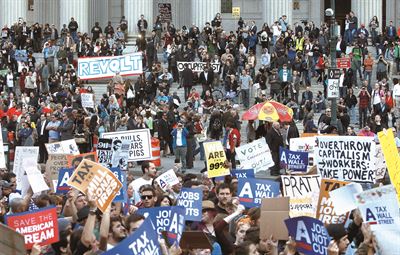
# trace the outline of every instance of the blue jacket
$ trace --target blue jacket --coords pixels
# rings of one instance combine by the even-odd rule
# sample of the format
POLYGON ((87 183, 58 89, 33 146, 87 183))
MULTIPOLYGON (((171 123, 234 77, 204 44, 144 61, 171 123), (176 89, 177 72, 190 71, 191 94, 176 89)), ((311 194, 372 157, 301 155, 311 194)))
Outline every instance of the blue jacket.
MULTIPOLYGON (((188 135, 188 130, 185 128, 183 128, 182 131, 182 146, 185 147, 187 146, 187 141, 186 139, 188 135)), ((177 147, 176 143, 177 139, 177 128, 174 128, 171 133, 171 134, 173 138, 173 148, 176 148, 177 147)))
MULTIPOLYGON (((292 74, 290 69, 287 69, 287 82, 291 82, 292 80, 292 74)), ((279 72, 279 78, 282 83, 283 81, 283 70, 282 68, 279 72)))

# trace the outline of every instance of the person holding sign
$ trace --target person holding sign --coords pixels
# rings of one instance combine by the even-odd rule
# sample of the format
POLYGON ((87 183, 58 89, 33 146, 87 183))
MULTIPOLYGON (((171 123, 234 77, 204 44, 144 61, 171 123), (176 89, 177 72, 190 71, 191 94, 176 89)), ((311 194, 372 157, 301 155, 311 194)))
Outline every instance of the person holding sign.
POLYGON ((235 152, 235 148, 240 146, 241 135, 238 129, 234 128, 234 124, 232 122, 228 122, 227 124, 226 122, 226 131, 223 143, 225 150, 227 159, 232 165, 232 169, 236 169, 236 162, 235 158, 236 154, 235 152))

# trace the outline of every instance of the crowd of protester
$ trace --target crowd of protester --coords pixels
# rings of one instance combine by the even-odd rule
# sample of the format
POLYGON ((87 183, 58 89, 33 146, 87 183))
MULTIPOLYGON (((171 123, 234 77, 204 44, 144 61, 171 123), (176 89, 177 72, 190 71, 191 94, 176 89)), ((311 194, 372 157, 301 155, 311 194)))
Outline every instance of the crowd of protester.
MULTIPOLYGON (((229 167, 236 168, 234 147, 265 136, 276 164, 271 169, 271 175, 280 175, 279 146, 289 146, 289 139, 300 136, 296 123, 302 120, 305 133, 332 133, 342 135, 374 136, 385 128, 397 128, 400 104, 400 83, 393 75, 399 74, 400 58, 399 33, 392 22, 384 30, 375 15, 369 24, 359 24, 354 13, 350 13, 346 18, 343 38, 339 37, 336 52, 337 57, 350 57, 351 68, 342 70, 339 83, 340 93, 338 104, 337 125, 332 125, 331 111, 327 98, 327 69, 330 65, 329 28, 325 22, 318 26, 311 22, 288 24, 285 14, 272 24, 264 23, 260 30, 253 21, 238 20, 238 30, 228 32, 223 29, 221 14, 200 28, 196 26, 177 28, 167 23, 164 30, 159 18, 151 25, 142 16, 136 25, 139 36, 136 40, 137 50, 143 52, 143 65, 145 72, 135 80, 125 79, 117 73, 109 82, 108 90, 93 108, 82 108, 80 93, 94 93, 95 88, 78 78, 76 68, 76 57, 111 56, 122 54, 127 40, 127 23, 124 16, 116 29, 109 23, 103 30, 97 22, 90 33, 79 32, 79 23, 73 19, 58 32, 54 25, 36 23, 30 27, 21 19, 10 27, 3 26, 0 69, 7 70, 1 77, 1 103, 0 111, 3 141, 9 143, 12 150, 16 146, 39 146, 39 163, 45 163, 48 157, 45 144, 80 137, 79 148, 81 153, 93 151, 101 134, 107 132, 148 128, 153 136, 159 139, 164 157, 174 155, 179 184, 172 186, 165 194, 153 181, 159 173, 152 162, 141 162, 142 177, 136 178, 128 171, 128 188, 129 204, 114 203, 104 214, 99 213, 91 193, 86 195, 73 190, 63 197, 49 192, 21 197, 16 189, 16 176, 8 169, 1 169, 1 215, 23 212, 33 208, 54 205, 58 208, 60 241, 48 246, 34 246, 30 254, 97 254, 113 247, 138 228, 145 218, 135 213, 138 208, 173 205, 182 187, 200 187, 203 191, 202 222, 187 222, 186 228, 205 232, 213 246, 212 250, 182 250, 175 246, 169 248, 160 240, 166 254, 296 254, 296 241, 279 242, 272 237, 264 240, 259 239, 260 208, 244 209, 237 199, 237 178, 227 178, 220 182, 207 178, 207 173, 185 174, 185 170, 193 168, 193 162, 199 153, 199 160, 204 161, 203 141, 198 138, 205 134, 212 140, 223 140, 229 167), (248 121, 245 127, 241 122, 240 113, 254 104, 271 99, 284 103, 294 110, 294 121, 290 123, 248 121), (202 73, 196 75, 187 65, 182 72, 178 72, 178 62, 199 61, 209 63, 202 73), (17 61, 15 57, 16 50, 27 50, 27 61, 17 61), (176 83, 185 90, 184 98, 180 98, 171 88, 176 83), (43 61, 37 62, 33 55, 43 53, 43 61), (215 72, 210 65, 220 64, 220 72, 215 72), (222 99, 214 96, 214 90, 222 91, 222 99), (315 86, 320 90, 315 96, 310 88, 315 86), (241 128, 246 128, 246 137, 241 137, 241 128), (376 67, 376 77, 372 76, 372 67, 376 67), (321 114, 317 124, 314 114, 321 114)), ((363 223, 359 212, 352 211, 353 220, 346 229, 341 225, 326 226, 333 239, 328 249, 328 255, 343 254, 351 243, 357 254, 374 254, 374 238, 363 223)))

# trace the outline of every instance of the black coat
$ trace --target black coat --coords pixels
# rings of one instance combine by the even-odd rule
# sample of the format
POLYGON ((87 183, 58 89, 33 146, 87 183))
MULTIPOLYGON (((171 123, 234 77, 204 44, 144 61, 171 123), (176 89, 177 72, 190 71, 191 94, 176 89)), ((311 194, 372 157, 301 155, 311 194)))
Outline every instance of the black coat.
POLYGON ((191 69, 187 68, 185 68, 182 72, 182 83, 184 87, 191 87, 195 84, 193 82, 194 76, 193 71, 191 69))
POLYGON ((214 78, 214 74, 213 71, 208 71, 207 79, 206 80, 205 75, 204 71, 200 73, 200 77, 199 78, 200 82, 202 85, 211 86, 213 83, 214 78))

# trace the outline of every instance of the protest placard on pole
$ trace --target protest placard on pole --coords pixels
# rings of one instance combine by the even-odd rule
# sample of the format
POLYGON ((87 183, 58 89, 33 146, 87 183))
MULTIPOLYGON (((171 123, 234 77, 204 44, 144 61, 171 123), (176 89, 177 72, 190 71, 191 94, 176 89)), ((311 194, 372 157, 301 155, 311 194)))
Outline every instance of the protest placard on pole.
POLYGON ((126 140, 130 142, 129 153, 128 161, 137 161, 150 160, 152 159, 151 146, 151 137, 149 129, 137 129, 139 130, 134 130, 114 132, 104 133, 102 134, 102 138, 106 138, 113 139, 113 158, 116 151, 120 151, 120 148, 122 148, 122 143, 114 144, 116 139, 121 141, 126 140))
POLYGON ((329 192, 339 188, 348 184, 348 182, 341 181, 330 179, 332 180, 326 179, 322 179, 321 182, 320 193, 318 201, 316 218, 320 220, 323 224, 345 224, 348 217, 348 213, 341 214, 337 214, 330 198, 329 192))
POLYGON ((59 236, 57 217, 57 212, 55 207, 48 207, 42 209, 25 212, 21 213, 9 214, 5 216, 5 222, 8 226, 24 236, 25 248, 30 250, 34 244, 37 243, 41 245, 48 245, 59 241, 59 236))
POLYGON ((316 158, 318 170, 322 177, 328 179, 334 179, 346 181, 354 181, 368 183, 375 183, 375 143, 371 137, 349 136, 319 136, 317 140, 316 158))
POLYGON ((91 93, 82 93, 81 96, 81 104, 83 108, 94 108, 94 95, 91 93))
POLYGON ((248 169, 250 168, 254 169, 255 174, 256 173, 262 170, 268 170, 268 168, 273 166, 274 164, 269 146, 266 142, 265 138, 261 138, 248 144, 245 144, 239 147, 235 148, 236 153, 237 157, 240 162, 240 168, 248 169))
POLYGON ((392 129, 388 129, 380 132, 378 132, 378 138, 381 145, 384 156, 391 181, 397 192, 398 200, 400 202, 400 170, 399 172, 400 166, 400 157, 397 151, 397 145, 396 147, 393 131, 392 129))
POLYGON ((15 155, 13 165, 13 172, 16 176, 16 182, 18 191, 23 189, 22 185, 23 185, 22 179, 24 175, 26 175, 24 168, 24 161, 27 160, 31 159, 36 162, 37 162, 39 153, 39 147, 29 146, 17 146, 15 150, 15 155))
POLYGON ((290 216, 293 217, 301 216, 316 217, 316 211, 317 201, 320 190, 320 183, 321 177, 318 175, 304 175, 300 176, 294 175, 281 175, 282 183, 282 187, 284 195, 290 197, 290 216))
POLYGON ((167 191, 167 187, 171 187, 174 185, 179 183, 179 180, 176 175, 173 169, 171 169, 162 174, 158 177, 155 180, 163 191, 165 192, 167 191))
POLYGON ((327 255, 327 248, 330 242, 331 238, 328 233, 322 222, 314 218, 310 217, 298 217, 285 220, 286 226, 290 235, 296 243, 296 247, 297 251, 304 254, 313 255, 327 255))
POLYGON ((207 142, 203 143, 206 158, 208 177, 209 178, 228 175, 230 174, 229 168, 226 168, 225 165, 226 157, 224 149, 222 145, 221 141, 214 141, 212 142, 207 142))
POLYGON ((60 142, 50 143, 45 144, 45 146, 49 155, 52 154, 65 154, 78 155, 80 154, 79 149, 74 139, 68 139, 70 140, 65 140, 60 142))
POLYGON ((298 152, 289 150, 284 148, 280 146, 279 155, 280 153, 280 166, 284 169, 290 170, 296 172, 306 172, 308 168, 308 153, 306 152, 298 152))
POLYGON ((315 136, 312 136, 308 137, 290 138, 290 144, 289 146, 290 150, 300 152, 307 152, 308 154, 308 170, 310 170, 316 163, 314 159, 314 152, 316 145, 316 138, 315 136))
POLYGON ((77 155, 67 155, 66 157, 68 162, 66 167, 71 168, 76 168, 80 163, 83 159, 92 160, 90 161, 97 162, 97 153, 95 152, 88 152, 90 153, 85 153, 77 155))
POLYGON ((357 194, 363 191, 362 186, 358 183, 350 183, 346 185, 331 191, 329 193, 331 200, 337 214, 343 214, 349 212, 357 207, 355 196, 357 194))
POLYGON ((241 204, 248 208, 260 206, 263 198, 268 198, 275 197, 280 195, 279 183, 271 180, 258 179, 252 178, 238 178, 238 189, 237 193, 241 204))
POLYGON ((177 199, 177 206, 181 206, 185 207, 186 212, 185 217, 186 220, 191 221, 201 221, 202 213, 202 204, 203 194, 202 189, 198 188, 182 188, 177 199))
POLYGON ((13 229, 3 224, 0 224, 0 250, 5 254, 22 255, 26 255, 27 253, 25 247, 25 245, 24 236, 13 229))
POLYGON ((82 161, 76 169, 71 177, 68 181, 67 184, 75 188, 84 193, 89 192, 93 195, 96 201, 98 207, 103 213, 109 205, 113 200, 122 186, 122 184, 117 178, 110 170, 99 164, 86 159, 83 159, 82 161))

